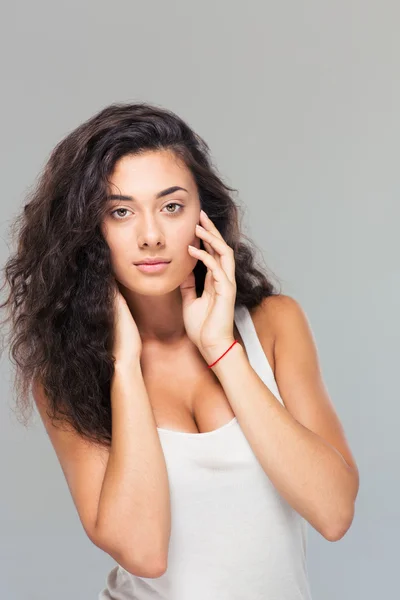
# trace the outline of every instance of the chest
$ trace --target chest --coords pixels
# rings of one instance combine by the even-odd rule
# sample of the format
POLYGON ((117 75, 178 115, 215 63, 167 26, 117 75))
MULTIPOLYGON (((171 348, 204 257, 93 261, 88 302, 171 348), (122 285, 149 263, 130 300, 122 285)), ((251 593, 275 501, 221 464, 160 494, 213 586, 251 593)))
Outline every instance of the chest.
MULTIPOLYGON (((156 352, 145 348, 142 353, 141 366, 145 384, 157 426, 166 429, 191 433, 202 433, 217 429, 232 420, 235 415, 230 405, 223 388, 214 372, 209 368, 195 345, 189 342, 174 349, 156 352)), ((273 365, 273 351, 272 338, 268 339, 264 335, 263 348, 272 367, 273 365)), ((244 342, 235 325, 235 337, 241 344, 247 354, 244 342)))

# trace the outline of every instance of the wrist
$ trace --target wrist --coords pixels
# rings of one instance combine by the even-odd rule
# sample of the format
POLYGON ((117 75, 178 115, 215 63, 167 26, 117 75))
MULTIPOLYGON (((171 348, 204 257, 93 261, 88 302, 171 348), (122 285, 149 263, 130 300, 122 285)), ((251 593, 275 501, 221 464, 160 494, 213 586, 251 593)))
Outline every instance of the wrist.
POLYGON ((225 353, 230 353, 236 345, 240 345, 238 341, 233 338, 232 339, 228 339, 202 350, 202 355, 208 366, 212 365, 216 361, 223 360, 225 353))
POLYGON ((134 373, 141 373, 141 369, 140 358, 134 360, 116 359, 114 363, 114 373, 118 375, 119 374, 134 373))

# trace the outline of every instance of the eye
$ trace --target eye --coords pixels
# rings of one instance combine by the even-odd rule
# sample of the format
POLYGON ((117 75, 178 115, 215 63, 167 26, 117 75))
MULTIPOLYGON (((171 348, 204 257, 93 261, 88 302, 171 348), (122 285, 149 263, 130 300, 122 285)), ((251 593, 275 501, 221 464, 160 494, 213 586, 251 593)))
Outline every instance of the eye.
POLYGON ((110 214, 112 215, 114 219, 118 220, 122 220, 124 219, 120 219, 115 216, 114 217, 114 213, 117 213, 119 211, 128 211, 129 213, 128 209, 121 207, 122 208, 118 208, 112 211, 111 212, 110 214))
MULTIPOLYGON (((175 206, 179 207, 179 210, 175 210, 170 214, 175 214, 183 211, 183 206, 177 203, 173 202, 166 204, 166 207, 171 206, 175 206)), ((171 211, 166 211, 169 212, 171 211)))
MULTIPOLYGON (((120 217, 114 215, 120 211, 123 211, 132 212, 127 209, 123 207, 119 208, 115 209, 110 213, 114 219, 119 220, 124 220, 124 216, 120 217)), ((167 204, 164 208, 174 206, 179 207, 179 210, 174 210, 173 212, 169 211, 166 211, 172 214, 176 214, 182 211, 184 206, 174 202, 173 202, 167 204)))

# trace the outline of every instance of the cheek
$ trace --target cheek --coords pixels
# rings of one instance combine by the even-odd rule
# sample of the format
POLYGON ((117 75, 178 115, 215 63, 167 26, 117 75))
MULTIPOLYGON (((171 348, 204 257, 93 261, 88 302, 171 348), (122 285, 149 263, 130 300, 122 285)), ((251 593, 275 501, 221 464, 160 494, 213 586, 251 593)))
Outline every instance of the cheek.
POLYGON ((174 237, 176 241, 176 248, 182 249, 183 247, 186 251, 189 244, 199 248, 201 240, 195 233, 195 227, 196 221, 188 227, 187 224, 179 227, 175 233, 174 237))
POLYGON ((133 260, 131 251, 128 243, 124 243, 122 238, 114 238, 108 240, 111 258, 111 263, 114 269, 119 270, 126 268, 133 260))

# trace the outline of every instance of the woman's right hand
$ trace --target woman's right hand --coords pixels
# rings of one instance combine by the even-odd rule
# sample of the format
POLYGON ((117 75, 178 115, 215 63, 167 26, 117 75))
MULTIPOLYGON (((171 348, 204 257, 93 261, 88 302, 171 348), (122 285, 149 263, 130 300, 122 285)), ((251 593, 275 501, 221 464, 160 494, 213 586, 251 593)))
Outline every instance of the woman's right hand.
POLYGON ((113 348, 112 352, 118 364, 122 364, 130 366, 136 364, 140 359, 142 348, 142 341, 136 324, 130 310, 124 297, 121 293, 116 282, 115 283, 114 308, 114 335, 113 348))

